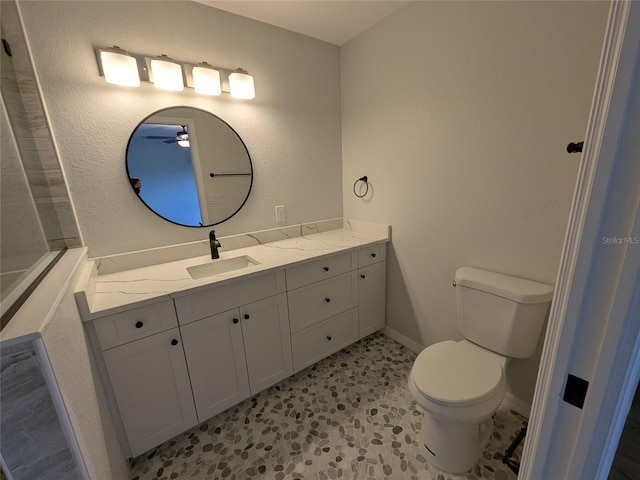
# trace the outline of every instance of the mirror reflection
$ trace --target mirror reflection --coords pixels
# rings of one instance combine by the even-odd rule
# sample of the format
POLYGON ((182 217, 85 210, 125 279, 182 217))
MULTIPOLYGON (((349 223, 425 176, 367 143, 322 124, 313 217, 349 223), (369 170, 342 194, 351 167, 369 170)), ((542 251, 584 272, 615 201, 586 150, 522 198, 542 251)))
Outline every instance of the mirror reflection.
POLYGON ((129 140, 126 157, 126 167, 130 184, 140 200, 156 214, 173 223, 191 227, 211 226, 229 219, 241 209, 250 194, 253 177, 252 163, 245 145, 237 133, 226 122, 209 112, 191 107, 172 107, 155 112, 146 118, 136 127, 129 140))

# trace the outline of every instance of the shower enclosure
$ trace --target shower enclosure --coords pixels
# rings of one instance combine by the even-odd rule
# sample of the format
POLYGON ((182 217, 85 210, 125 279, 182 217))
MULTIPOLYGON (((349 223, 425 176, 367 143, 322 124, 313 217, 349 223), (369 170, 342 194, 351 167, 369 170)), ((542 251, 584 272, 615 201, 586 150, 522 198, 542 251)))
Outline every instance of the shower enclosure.
POLYGON ((0 301, 2 317, 1 324, 3 328, 54 260, 68 247, 81 246, 81 240, 47 120, 15 2, 2 2, 0 15, 2 46, 0 53, 1 90, 0 107, 1 144, 0 153, 0 301))

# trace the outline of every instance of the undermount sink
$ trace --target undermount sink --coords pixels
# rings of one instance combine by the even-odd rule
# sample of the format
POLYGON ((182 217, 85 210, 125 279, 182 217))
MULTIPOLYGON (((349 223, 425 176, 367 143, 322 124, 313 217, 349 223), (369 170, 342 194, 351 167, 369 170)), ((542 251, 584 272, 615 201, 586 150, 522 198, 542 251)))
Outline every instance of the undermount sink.
POLYGON ((242 256, 225 259, 218 259, 202 264, 190 267, 186 269, 193 280, 241 269, 260 264, 261 263, 248 256, 242 256))

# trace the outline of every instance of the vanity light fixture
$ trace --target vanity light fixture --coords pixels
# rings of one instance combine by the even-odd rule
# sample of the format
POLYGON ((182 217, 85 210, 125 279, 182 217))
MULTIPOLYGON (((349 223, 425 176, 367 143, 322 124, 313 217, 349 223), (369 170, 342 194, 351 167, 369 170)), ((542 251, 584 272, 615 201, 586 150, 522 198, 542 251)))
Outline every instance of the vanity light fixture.
POLYGON ((140 84, 140 79, 138 71, 137 62, 135 58, 131 56, 124 50, 115 46, 100 51, 100 58, 105 79, 109 83, 123 86, 138 87, 140 84))
POLYGON ((220 72, 207 63, 203 62, 192 68, 193 83, 195 91, 202 94, 209 95, 220 95, 221 91, 220 72))
POLYGON ((230 93, 232 97, 240 99, 251 99, 255 98, 254 78, 241 68, 233 70, 216 67, 204 62, 196 64, 174 60, 166 55, 156 57, 128 52, 116 46, 115 47, 95 49, 100 75, 105 77, 108 83, 127 86, 139 86, 141 81, 153 83, 157 88, 174 91, 182 91, 186 87, 193 88, 197 93, 207 95, 219 95, 223 92, 230 93))
POLYGON ((229 81, 230 93, 232 97, 242 99, 252 99, 255 97, 255 93, 253 77, 241 68, 239 68, 229 75, 229 81))
POLYGON ((169 57, 165 55, 161 55, 161 56, 151 60, 151 71, 153 78, 153 82, 155 87, 160 89, 174 91, 181 91, 184 89, 184 85, 181 65, 175 62, 169 57))

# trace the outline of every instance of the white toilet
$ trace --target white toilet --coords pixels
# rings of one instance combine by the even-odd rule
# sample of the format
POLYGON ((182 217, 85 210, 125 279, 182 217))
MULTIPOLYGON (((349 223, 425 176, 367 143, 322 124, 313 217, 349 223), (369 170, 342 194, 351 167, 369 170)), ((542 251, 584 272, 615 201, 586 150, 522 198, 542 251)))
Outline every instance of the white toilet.
POLYGON ((527 358, 535 351, 554 290, 550 285, 470 267, 461 267, 456 271, 454 284, 457 288, 457 327, 466 340, 440 342, 423 350, 416 359, 409 376, 409 389, 417 402, 425 411, 419 442, 428 461, 438 469, 454 474, 466 472, 476 464, 491 434, 493 427, 492 416, 505 397, 505 369, 509 358, 527 358))

